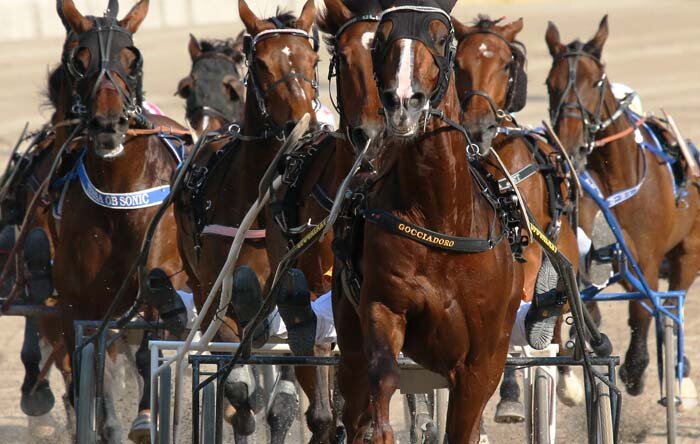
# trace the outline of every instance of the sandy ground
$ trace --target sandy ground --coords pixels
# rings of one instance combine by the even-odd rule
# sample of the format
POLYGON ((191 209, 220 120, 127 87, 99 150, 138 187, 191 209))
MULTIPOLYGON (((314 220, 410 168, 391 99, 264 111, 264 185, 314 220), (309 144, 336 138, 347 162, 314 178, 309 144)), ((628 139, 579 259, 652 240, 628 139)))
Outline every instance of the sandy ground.
MULTIPOLYGON (((493 16, 524 17, 526 26, 520 38, 528 47, 530 89, 529 105, 520 115, 520 121, 535 124, 547 116, 546 92, 543 84, 551 62, 543 38, 548 19, 557 22, 564 40, 591 37, 602 15, 607 12, 610 16, 611 34, 604 53, 610 79, 631 84, 641 93, 646 109, 658 112, 661 105, 673 114, 686 135, 700 141, 700 126, 695 121, 700 112, 700 83, 697 78, 700 65, 700 29, 696 24, 700 13, 700 2, 671 0, 662 2, 646 0, 586 1, 558 1, 505 2, 494 6, 467 4, 458 6, 455 16, 469 22, 477 13, 486 12, 493 16)), ((41 107, 41 93, 48 68, 58 61, 61 42, 56 39, 0 45, 0 156, 5 156, 26 121, 36 128, 47 119, 49 112, 41 107)), ((51 374, 51 383, 57 394, 57 407, 45 418, 29 420, 19 410, 19 391, 22 375, 19 353, 24 321, 18 318, 2 318, 0 325, 0 443, 45 442, 61 444, 70 442, 65 432, 65 412, 61 405, 62 383, 56 372, 51 374)), ((188 31, 200 36, 234 36, 239 30, 225 25, 203 29, 175 29, 139 34, 136 40, 146 59, 145 87, 149 99, 159 105, 170 115, 181 120, 184 115, 183 103, 173 94, 178 81, 190 70, 186 47, 188 31)), ((656 370, 652 364, 647 373, 647 390, 638 398, 624 397, 621 430, 623 443, 665 443, 664 411, 657 403, 659 392, 656 370)), ((686 308, 686 352, 696 365, 700 365, 700 287, 696 285, 691 289, 686 308)), ((612 303, 604 306, 604 328, 615 344, 615 353, 623 355, 629 339, 626 304, 612 303)), ((568 408, 559 404, 558 442, 581 443, 585 441, 585 418, 582 408, 568 408)), ((493 443, 522 442, 523 426, 501 426, 491 423, 495 402, 491 402, 486 414, 487 426, 493 443)), ((133 378, 127 377, 119 392, 119 409, 126 429, 135 413, 134 400, 136 396, 133 378)), ((680 443, 700 443, 700 413, 696 412, 680 415, 680 443)), ((403 430, 402 398, 395 397, 394 417, 398 430, 403 430)), ((655 363, 654 338, 650 338, 651 363, 655 363)), ((399 433, 399 441, 407 442, 406 433, 399 433)), ((327 100, 327 86, 324 82, 321 92, 327 100)), ((325 81, 325 67, 321 66, 321 80, 325 81)), ((301 441, 295 432, 293 442, 301 441)), ((265 442, 261 435, 257 441, 265 442)))

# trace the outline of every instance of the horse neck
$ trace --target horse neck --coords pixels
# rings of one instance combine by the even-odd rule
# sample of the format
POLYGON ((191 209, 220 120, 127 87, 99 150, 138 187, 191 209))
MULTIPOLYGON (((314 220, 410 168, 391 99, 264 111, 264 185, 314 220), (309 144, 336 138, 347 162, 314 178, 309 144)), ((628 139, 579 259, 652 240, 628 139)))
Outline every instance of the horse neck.
MULTIPOLYGON (((595 148, 588 158, 587 168, 596 172, 607 192, 619 191, 620 189, 632 187, 639 183, 642 173, 639 165, 640 151, 634 138, 633 133, 599 148, 595 148)), ((631 125, 624 115, 614 121, 614 122, 595 139, 599 140, 612 136, 628 129, 631 125)), ((609 87, 605 95, 605 102, 604 111, 601 119, 606 120, 617 108, 618 104, 609 87)))
MULTIPOLYGON (((390 142, 386 152, 395 152, 397 157, 393 185, 388 197, 400 206, 397 209, 428 228, 439 231, 469 235, 480 206, 475 204, 472 180, 466 153, 464 136, 457 130, 450 128, 440 119, 430 118, 424 134, 409 142, 390 142)), ((452 81, 440 108, 447 117, 455 121, 459 118, 459 101, 452 81)))

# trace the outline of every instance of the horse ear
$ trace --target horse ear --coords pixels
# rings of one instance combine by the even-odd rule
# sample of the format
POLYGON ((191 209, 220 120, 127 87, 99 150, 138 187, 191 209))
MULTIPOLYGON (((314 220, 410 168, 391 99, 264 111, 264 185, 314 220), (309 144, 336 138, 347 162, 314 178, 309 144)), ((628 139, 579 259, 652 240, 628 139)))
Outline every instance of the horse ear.
POLYGON ((315 20, 316 10, 314 0, 307 0, 297 21, 297 28, 305 31, 309 32, 315 20))
POLYGON ((233 101, 244 101, 246 89, 242 81, 233 75, 226 75, 223 80, 224 87, 226 91, 229 98, 233 101))
POLYGON ((595 57, 600 58, 601 57, 603 48, 609 34, 608 21, 608 17, 606 14, 601 21, 598 30, 593 38, 585 45, 585 49, 591 52, 595 57))
POLYGON ((194 85, 194 81, 191 76, 187 76, 180 81, 178 85, 177 90, 174 94, 184 99, 187 99, 191 93, 191 90, 194 85))
POLYGON ((239 15, 248 33, 254 36, 266 29, 272 29, 275 27, 270 23, 259 19, 252 11, 245 0, 238 0, 239 15))
POLYGON ((196 60, 201 54, 202 52, 202 48, 199 42, 196 37, 192 34, 190 34, 190 38, 188 46, 188 50, 192 61, 196 60))
POLYGON ((524 24, 523 18, 519 18, 519 19, 508 24, 502 27, 502 32, 504 37, 509 41, 514 41, 517 35, 523 30, 524 24))
POLYGON ((350 20, 353 16, 353 14, 343 2, 343 0, 324 0, 325 7, 325 11, 319 13, 319 26, 323 32, 330 34, 335 34, 342 24, 350 20))
POLYGON ((125 29, 132 34, 136 32, 145 19, 148 12, 149 6, 149 0, 140 0, 129 12, 123 19, 119 21, 119 25, 125 29))
POLYGON ((72 0, 58 0, 61 1, 61 10, 62 14, 58 14, 64 22, 64 26, 67 22, 68 25, 75 33, 80 34, 91 28, 92 24, 90 20, 85 17, 80 13, 72 0))
POLYGON ((56 10, 59 17, 67 33, 71 31, 71 26, 68 22, 64 15, 63 10, 63 1, 61 0, 56 0, 56 10))
POLYGON ((555 57, 564 49, 564 45, 561 42, 560 34, 558 29, 554 23, 550 21, 546 32, 545 39, 551 55, 555 57))
POLYGON ((454 17, 452 17, 452 21, 455 31, 455 36, 458 41, 461 41, 467 34, 473 30, 473 28, 464 24, 458 20, 454 17))

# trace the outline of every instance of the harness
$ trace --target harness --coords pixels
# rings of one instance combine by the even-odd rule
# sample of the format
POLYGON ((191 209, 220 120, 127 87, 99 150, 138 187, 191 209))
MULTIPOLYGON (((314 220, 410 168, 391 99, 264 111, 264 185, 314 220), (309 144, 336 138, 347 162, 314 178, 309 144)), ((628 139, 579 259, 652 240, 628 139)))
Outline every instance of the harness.
POLYGON ((277 28, 263 31, 254 36, 246 35, 244 38, 244 49, 246 56, 246 63, 248 70, 245 83, 250 83, 255 94, 259 109, 267 125, 273 127, 276 133, 281 134, 283 133, 282 129, 274 122, 268 110, 266 101, 269 94, 279 86, 293 79, 298 79, 310 84, 314 91, 314 96, 315 110, 320 109, 318 73, 318 66, 315 67, 315 79, 310 79, 302 73, 297 73, 293 71, 272 83, 267 89, 263 89, 256 73, 256 64, 254 63, 256 56, 256 48, 259 43, 263 41, 285 35, 299 37, 310 41, 315 52, 319 51, 319 42, 318 29, 314 26, 312 34, 302 30, 285 26, 278 18, 273 17, 268 20, 277 28))
POLYGON ((131 117, 141 113, 143 65, 143 59, 139 50, 134 46, 132 34, 118 24, 116 17, 112 11, 108 10, 102 18, 93 18, 93 27, 87 31, 78 35, 71 31, 67 41, 77 40, 77 46, 68 52, 64 52, 63 63, 71 77, 74 101, 72 109, 74 114, 84 116, 90 114, 89 104, 93 102, 102 81, 106 78, 119 93, 124 103, 124 115, 131 117), (129 49, 135 56, 135 60, 131 69, 127 71, 121 64, 120 54, 123 49, 129 49), (88 67, 82 66, 76 56, 80 50, 87 50, 90 55, 90 62, 88 67), (123 89, 115 77, 115 73, 127 86, 127 90, 123 89), (88 80, 97 76, 91 89, 88 80), (83 101, 84 97, 88 99, 86 106, 83 101))
POLYGON ((466 93, 460 104, 462 109, 466 109, 466 104, 474 97, 480 97, 486 100, 493 113, 497 120, 503 119, 510 113, 514 113, 523 109, 526 103, 527 89, 527 74, 525 70, 526 52, 525 45, 518 41, 513 42, 509 41, 499 33, 489 29, 479 29, 466 33, 462 41, 472 35, 485 34, 495 36, 506 44, 511 52, 511 61, 509 65, 509 75, 505 106, 501 109, 486 91, 480 90, 471 90, 466 93))
MULTIPOLYGON (((568 82, 556 108, 550 110, 550 119, 554 124, 564 117, 577 119, 582 121, 585 146, 579 148, 574 158, 581 180, 586 183, 586 188, 605 201, 610 209, 634 197, 642 187, 647 177, 647 159, 643 151, 647 150, 660 157, 668 166, 673 180, 674 174, 668 162, 672 163, 655 134, 645 123, 646 118, 633 113, 628 109, 638 94, 634 93, 628 94, 618 103, 618 107, 607 119, 603 119, 602 115, 605 104, 605 93, 610 87, 610 83, 605 72, 595 84, 599 91, 599 99, 595 113, 589 111, 584 105, 577 87, 577 67, 581 57, 591 58, 598 66, 602 67, 601 60, 577 46, 556 57, 567 61, 568 67, 568 82), (603 147, 613 142, 631 135, 635 133, 635 141, 639 149, 642 165, 641 177, 637 183, 631 187, 618 191, 605 198, 599 187, 588 171, 585 170, 585 161, 594 149, 603 147), (624 115, 629 119, 630 126, 622 131, 598 140, 597 135, 608 128, 624 115), (639 129, 644 128, 654 141, 657 147, 647 144, 639 129), (566 102, 566 98, 573 91, 576 102, 566 102)), ((674 181, 674 185, 676 197, 680 194, 674 181)))

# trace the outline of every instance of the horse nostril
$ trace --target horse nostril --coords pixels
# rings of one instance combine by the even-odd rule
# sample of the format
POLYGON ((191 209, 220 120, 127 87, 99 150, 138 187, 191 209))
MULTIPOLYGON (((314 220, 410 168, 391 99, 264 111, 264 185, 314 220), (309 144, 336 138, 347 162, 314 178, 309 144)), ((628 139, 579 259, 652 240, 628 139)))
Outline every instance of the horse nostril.
POLYGON ((359 149, 363 148, 369 137, 362 127, 354 127, 350 132, 350 140, 353 145, 354 146, 359 149))
POLYGON ((395 91, 384 91, 381 95, 382 102, 387 109, 394 110, 398 108, 400 104, 400 101, 395 91))
POLYGON ((410 107, 416 109, 422 109, 425 104, 427 99, 425 94, 418 92, 417 92, 410 98, 409 103, 410 107))

